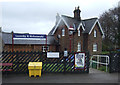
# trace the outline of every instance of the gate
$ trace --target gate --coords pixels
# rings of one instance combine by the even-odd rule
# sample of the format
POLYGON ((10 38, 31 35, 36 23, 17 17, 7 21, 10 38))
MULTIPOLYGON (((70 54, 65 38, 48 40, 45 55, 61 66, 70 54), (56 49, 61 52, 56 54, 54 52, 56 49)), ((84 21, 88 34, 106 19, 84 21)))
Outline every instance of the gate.
POLYGON ((93 55, 90 60, 90 65, 91 67, 95 67, 95 65, 98 70, 100 65, 104 65, 106 68, 105 69, 107 73, 108 69, 109 61, 109 56, 107 55, 93 55), (93 61, 93 59, 94 59, 94 60, 93 61))
MULTIPOLYGON (((24 73, 28 72, 28 63, 31 62, 43 62, 42 68, 42 72, 44 73, 48 72, 59 73, 89 73, 89 53, 86 52, 85 63, 85 67, 84 69, 76 70, 74 68, 74 53, 69 53, 67 57, 65 58, 63 53, 60 53, 60 57, 58 58, 47 58, 47 53, 40 52, 38 51, 39 52, 36 51, 32 52, 34 51, 30 52, 13 52, 9 51, 8 53, 8 51, 4 52, 3 50, 2 54, 2 58, 1 56, 0 59, 2 62, 3 63, 13 63, 13 64, 12 68, 14 73, 24 73)), ((6 67, 7 66, 2 67, 5 69, 6 67)))
POLYGON ((112 53, 114 52, 110 53, 110 58, 109 71, 111 73, 116 72, 120 72, 120 53, 112 53))

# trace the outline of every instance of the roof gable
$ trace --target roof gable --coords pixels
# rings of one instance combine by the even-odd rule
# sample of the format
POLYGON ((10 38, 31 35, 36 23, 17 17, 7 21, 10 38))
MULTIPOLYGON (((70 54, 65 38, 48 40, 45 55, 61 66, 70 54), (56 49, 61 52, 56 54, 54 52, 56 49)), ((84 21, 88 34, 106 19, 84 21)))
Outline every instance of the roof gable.
POLYGON ((82 23, 80 23, 77 29, 79 30, 81 26, 84 32, 85 30, 85 29, 82 23))
POLYGON ((48 35, 53 35, 55 32, 57 28, 60 24, 61 21, 63 21, 67 27, 68 29, 69 27, 69 26, 66 21, 63 17, 60 17, 59 21, 58 22, 49 33, 48 35))
POLYGON ((90 18, 92 19, 88 19, 82 20, 82 23, 85 28, 84 34, 85 33, 89 33, 92 28, 94 24, 97 19, 98 18, 90 18))
POLYGON ((98 23, 98 25, 103 36, 104 34, 104 33, 100 24, 98 20, 98 18, 94 23, 90 31, 89 32, 90 35, 92 31, 97 23, 98 23))

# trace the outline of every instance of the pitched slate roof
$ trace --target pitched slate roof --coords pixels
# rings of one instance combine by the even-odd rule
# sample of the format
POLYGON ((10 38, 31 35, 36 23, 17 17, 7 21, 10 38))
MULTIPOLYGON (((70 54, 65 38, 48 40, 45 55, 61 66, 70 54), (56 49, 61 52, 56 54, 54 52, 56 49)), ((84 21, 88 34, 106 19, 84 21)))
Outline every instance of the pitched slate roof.
POLYGON ((90 18, 92 19, 88 19, 82 20, 82 24, 83 24, 85 28, 85 32, 83 33, 89 33, 97 19, 98 18, 90 18))
MULTIPOLYGON (((22 40, 20 39, 14 39, 14 44, 46 44, 46 40, 37 40, 39 39, 35 40, 29 40, 25 39, 27 40, 23 39, 22 40)), ((10 33, 4 33, 3 31, 2 36, 3 42, 6 44, 12 44, 12 34, 10 33)), ((57 44, 57 42, 54 37, 55 36, 49 36, 51 35, 47 36, 47 44, 57 44)))
MULTIPOLYGON (((2 45, 3 48, 4 44, 2 37, 2 34, 1 30, 2 31, 0 26, 0 45, 2 45)), ((1 48, 0 51, 1 53, 1 48)), ((2 46, 0 46, 0 47, 1 47, 2 46)))
MULTIPOLYGON (((80 21, 75 19, 75 18, 63 15, 61 17, 63 18, 69 27, 73 27, 75 31, 79 26, 81 23, 84 28, 85 28, 84 33, 89 33, 91 30, 93 26, 97 19, 98 21, 98 18, 93 18, 82 20, 80 21)), ((56 29, 56 25, 59 23, 57 23, 52 29, 49 33, 48 35, 53 35, 56 29)))
POLYGON ((76 30, 81 22, 82 21, 79 21, 73 18, 68 16, 62 15, 62 16, 65 20, 67 22, 68 26, 74 28, 74 30, 76 30), (75 29, 74 27, 75 24, 75 29))
POLYGON ((55 30, 56 26, 56 24, 52 29, 48 34, 48 35, 52 35, 54 30, 55 30))

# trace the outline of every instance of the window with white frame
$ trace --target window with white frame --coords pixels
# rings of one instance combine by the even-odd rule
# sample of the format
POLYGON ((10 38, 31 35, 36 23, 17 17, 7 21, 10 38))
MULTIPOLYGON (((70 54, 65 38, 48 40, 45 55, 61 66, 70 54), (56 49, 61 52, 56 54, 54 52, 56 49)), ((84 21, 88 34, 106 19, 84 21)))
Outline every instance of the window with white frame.
POLYGON ((80 30, 78 30, 78 36, 80 36, 80 30))
POLYGON ((96 52, 98 47, 97 46, 96 42, 94 45, 93 43, 93 52, 96 52))
POLYGON ((65 29, 63 27, 62 32, 62 36, 65 36, 65 29))
POLYGON ((94 30, 94 37, 97 37, 97 32, 98 31, 94 30))
POLYGON ((77 47, 78 47, 77 52, 80 52, 81 50, 81 43, 79 41, 77 47))
POLYGON ((49 46, 42 46, 42 51, 44 52, 49 51, 49 46))

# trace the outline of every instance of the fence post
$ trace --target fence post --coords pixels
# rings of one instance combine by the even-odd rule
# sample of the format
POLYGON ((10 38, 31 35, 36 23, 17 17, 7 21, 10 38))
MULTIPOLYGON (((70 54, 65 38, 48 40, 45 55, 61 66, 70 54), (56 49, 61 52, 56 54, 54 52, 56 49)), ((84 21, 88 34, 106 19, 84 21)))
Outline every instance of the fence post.
POLYGON ((107 61, 108 57, 106 57, 106 73, 108 71, 107 69, 108 65, 107 67, 107 61))
POLYGON ((89 51, 87 51, 86 54, 87 58, 86 63, 87 61, 86 65, 87 63, 87 71, 85 72, 89 73, 89 62, 90 64, 89 59, 89 51))
MULTIPOLYGON (((119 62, 120 58, 120 50, 118 54, 119 55, 118 58, 118 72, 119 74, 118 75, 120 76, 120 63, 119 65, 120 61, 119 62)), ((120 82, 120 79, 119 80, 120 82)))
MULTIPOLYGON (((0 26, 0 59, 2 56, 3 46, 2 35, 2 31, 0 26)), ((2 72, 0 72, 0 78, 1 76, 0 81, 1 81, 0 84, 2 84, 2 72)), ((2 60, 2 58, 0 61, 1 64, 2 60)), ((0 69, 2 68, 1 66, 0 69)))
MULTIPOLYGON (((97 62, 99 62, 99 54, 97 57, 97 62)), ((97 69, 99 69, 99 63, 97 63, 97 69)))
POLYGON ((68 55, 68 52, 66 48, 65 47, 64 54, 64 59, 63 57, 64 61, 64 73, 66 73, 66 59, 68 55))
POLYGON ((64 64, 63 62, 64 66, 64 73, 66 73, 66 57, 62 58, 64 59, 64 64))
POLYGON ((109 56, 110 56, 109 59, 109 73, 112 73, 112 69, 111 67, 112 63, 111 65, 112 58, 111 60, 112 56, 112 53, 110 51, 109 56))

